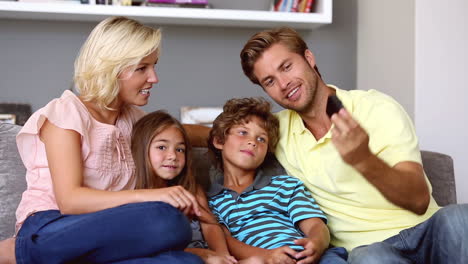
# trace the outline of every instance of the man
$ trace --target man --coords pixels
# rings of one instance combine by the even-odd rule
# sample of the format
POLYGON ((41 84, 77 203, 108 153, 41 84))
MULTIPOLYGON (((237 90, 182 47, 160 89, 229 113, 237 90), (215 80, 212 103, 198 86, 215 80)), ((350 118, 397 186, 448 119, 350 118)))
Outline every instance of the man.
POLYGON ((411 121, 400 105, 391 98, 374 90, 366 91, 346 91, 324 83, 318 71, 314 56, 298 33, 288 28, 280 28, 256 33, 245 45, 241 53, 241 62, 245 74, 254 83, 260 85, 269 96, 286 110, 276 113, 280 121, 280 138, 275 155, 289 174, 297 177, 303 181, 329 219, 328 224, 332 235, 331 244, 344 247, 351 251, 349 263, 468 263, 468 205, 458 205, 440 209, 430 194, 431 188, 422 168, 417 138, 411 121), (330 118, 326 115, 327 99, 331 95, 335 95, 342 101, 344 108, 330 118))

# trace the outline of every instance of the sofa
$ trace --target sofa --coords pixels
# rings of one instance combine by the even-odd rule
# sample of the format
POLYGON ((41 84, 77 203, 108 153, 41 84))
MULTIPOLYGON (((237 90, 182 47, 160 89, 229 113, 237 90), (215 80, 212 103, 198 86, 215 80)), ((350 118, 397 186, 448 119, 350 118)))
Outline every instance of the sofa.
MULTIPOLYGON (((4 123, 0 123, 0 240, 10 237, 14 233, 15 217, 15 212, 22 193, 26 189, 25 174, 25 169, 20 158, 16 145, 16 136, 22 126, 4 123)), ((445 154, 427 151, 421 151, 424 169, 433 187, 433 195, 438 204, 442 206, 456 203, 456 194, 453 165, 453 161, 451 157, 445 154)), ((206 189, 210 183, 210 177, 206 175, 214 175, 215 168, 211 164, 206 152, 206 148, 195 148, 193 152, 193 161, 195 174, 202 186, 206 189)), ((268 155, 263 165, 266 173, 277 174, 281 174, 285 171, 272 154, 268 155)))

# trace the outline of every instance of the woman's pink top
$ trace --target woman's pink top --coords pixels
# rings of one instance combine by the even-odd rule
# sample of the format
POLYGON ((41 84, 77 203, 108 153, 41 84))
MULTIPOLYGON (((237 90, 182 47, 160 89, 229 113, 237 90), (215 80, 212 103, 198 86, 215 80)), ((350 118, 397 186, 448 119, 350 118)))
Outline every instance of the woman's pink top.
POLYGON ((18 231, 25 219, 34 212, 54 209, 58 211, 58 206, 54 195, 51 177, 44 144, 39 137, 40 130, 46 119, 59 128, 74 130, 81 135, 81 149, 84 168, 83 175, 83 186, 101 190, 116 191, 134 188, 134 174, 135 166, 131 155, 130 144, 132 126, 138 119, 144 115, 143 111, 134 106, 125 107, 114 125, 104 124, 95 120, 84 105, 75 94, 68 90, 63 93, 61 97, 52 101, 32 115, 18 134, 16 139, 19 152, 23 162, 27 170, 26 174, 27 188, 23 195, 20 203, 16 212, 16 230, 18 231))

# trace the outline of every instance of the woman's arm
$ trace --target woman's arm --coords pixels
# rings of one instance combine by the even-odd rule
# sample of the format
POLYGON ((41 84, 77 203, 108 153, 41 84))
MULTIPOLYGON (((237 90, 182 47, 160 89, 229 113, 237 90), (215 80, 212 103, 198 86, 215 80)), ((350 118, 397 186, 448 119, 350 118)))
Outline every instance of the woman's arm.
POLYGON ((161 189, 147 190, 129 190, 114 192, 94 189, 83 186, 83 162, 81 154, 81 135, 75 131, 60 128, 47 121, 46 121, 40 131, 40 138, 45 145, 47 158, 52 180, 53 188, 58 206, 60 210, 63 214, 80 214, 94 212, 130 203, 150 201, 161 201, 166 202, 185 212, 193 211, 199 216, 199 210, 198 205, 194 196, 183 188, 179 186, 161 189))

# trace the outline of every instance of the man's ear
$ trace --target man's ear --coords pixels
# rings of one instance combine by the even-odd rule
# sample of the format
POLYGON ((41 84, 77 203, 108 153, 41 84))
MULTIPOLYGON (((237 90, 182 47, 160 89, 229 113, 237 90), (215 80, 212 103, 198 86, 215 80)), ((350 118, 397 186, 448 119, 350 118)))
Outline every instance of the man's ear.
POLYGON ((212 142, 215 147, 216 148, 220 150, 222 150, 224 145, 224 141, 223 143, 222 140, 218 137, 214 137, 213 140, 213 142, 212 142))
POLYGON ((313 69, 316 65, 315 57, 313 53, 308 49, 306 51, 305 49, 304 56, 306 60, 313 69))

